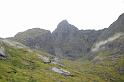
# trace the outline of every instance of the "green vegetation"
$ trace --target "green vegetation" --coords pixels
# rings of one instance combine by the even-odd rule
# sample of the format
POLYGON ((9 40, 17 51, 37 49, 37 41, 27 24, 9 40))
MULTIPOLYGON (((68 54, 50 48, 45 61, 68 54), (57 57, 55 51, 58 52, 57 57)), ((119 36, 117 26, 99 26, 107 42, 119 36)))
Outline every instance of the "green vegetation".
POLYGON ((124 82, 124 68, 122 73, 119 72, 119 68, 122 67, 123 69, 124 65, 124 54, 117 54, 116 58, 114 59, 113 60, 114 56, 113 54, 112 56, 112 50, 111 52, 109 51, 101 51, 95 54, 97 55, 96 57, 98 58, 93 58, 93 60, 89 60, 85 58, 81 58, 81 59, 75 61, 67 60, 63 60, 63 62, 65 65, 66 66, 67 66, 72 69, 79 72, 81 74, 82 74, 83 77, 87 77, 85 78, 90 80, 87 82, 91 82, 89 81, 94 82, 124 82))
MULTIPOLYGON (((36 55, 38 54, 42 54, 40 55, 46 56, 53 57, 51 56, 45 52, 36 50, 33 50, 31 51, 26 48, 18 48, 13 46, 7 45, 9 44, 2 43, 1 45, 0 43, 0 48, 1 46, 4 48, 7 55, 7 57, 3 59, 0 59, 0 82, 124 82, 124 55, 123 50, 119 51, 122 48, 115 47, 111 49, 105 50, 101 50, 95 53, 95 55, 91 54, 86 56, 87 57, 83 57, 77 60, 71 60, 65 59, 65 58, 60 61, 64 66, 61 66, 56 64, 48 63, 50 64, 46 64, 36 55), (51 70, 52 67, 55 67, 64 69, 69 71, 74 76, 66 76, 56 73, 51 70), (89 59, 90 55, 94 55, 90 57, 89 59)), ((115 44, 123 42, 124 39, 119 39, 113 42, 115 44)))
MULTIPOLYGON (((81 75, 77 74, 69 69, 70 68, 65 68, 64 66, 64 69, 68 69, 75 75, 74 77, 68 76, 68 77, 54 72, 49 69, 53 66, 57 66, 58 65, 48 64, 44 64, 42 60, 38 58, 36 54, 38 53, 34 52, 30 52, 26 50, 28 49, 17 49, 19 48, 9 46, 4 44, 5 45, 1 45, 4 46, 5 50, 6 50, 7 58, 5 59, 0 60, 0 82, 62 82, 60 81, 65 82, 82 82, 82 80, 83 80, 81 75)), ((46 53, 41 52, 41 55, 46 53)))

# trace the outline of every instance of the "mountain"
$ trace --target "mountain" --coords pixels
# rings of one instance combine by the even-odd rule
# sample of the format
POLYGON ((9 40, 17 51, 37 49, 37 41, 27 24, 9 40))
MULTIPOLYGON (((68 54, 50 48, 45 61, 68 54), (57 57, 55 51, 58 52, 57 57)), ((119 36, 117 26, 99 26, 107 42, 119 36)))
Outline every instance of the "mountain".
POLYGON ((100 30, 97 31, 96 30, 78 30, 78 28, 73 25, 69 24, 69 22, 66 20, 61 21, 57 26, 57 28, 51 34, 50 31, 47 30, 41 29, 40 28, 34 28, 26 31, 27 31, 16 34, 15 37, 13 37, 13 40, 18 41, 18 42, 21 42, 22 44, 25 44, 26 46, 28 46, 34 49, 40 49, 48 52, 48 53, 58 56, 58 57, 79 58, 83 56, 84 56, 90 53, 90 52, 92 52, 92 50, 94 50, 97 49, 97 47, 99 48, 101 46, 107 43, 107 42, 111 42, 111 39, 117 39, 116 37, 118 36, 118 37, 120 37, 120 34, 123 34, 124 31, 124 14, 120 15, 119 18, 107 28, 100 30), (117 34, 117 36, 113 38, 113 36, 117 34), (98 45, 96 45, 97 43, 98 45), (96 48, 94 48, 95 46, 96 48), (119 36, 118 35, 119 34, 119 36))
POLYGON ((124 31, 124 13, 120 15, 117 20, 110 25, 107 29, 103 31, 101 35, 99 36, 99 40, 104 40, 108 38, 109 37, 110 37, 116 33, 123 33, 124 31))
POLYGON ((73 25, 69 24, 67 20, 64 20, 62 21, 58 24, 56 29, 51 34, 50 31, 38 28, 29 29, 29 30, 22 32, 19 33, 15 35, 16 36, 10 39, 16 41, 23 43, 25 45, 31 47, 29 48, 38 49, 44 50, 51 54, 55 55, 59 57, 63 57, 76 58, 86 54, 89 52, 93 44, 96 40, 99 34, 101 34, 102 31, 101 30, 97 31, 93 30, 78 30, 78 28, 73 25))
POLYGON ((81 36, 80 35, 77 28, 74 26, 70 24, 65 20, 61 21, 63 22, 60 22, 55 30, 56 31, 53 31, 52 35, 54 42, 53 40, 53 44, 55 51, 55 55, 60 56, 69 56, 67 57, 73 56, 71 57, 78 55, 80 55, 80 46, 79 48, 80 43, 79 40, 81 36))
POLYGON ((42 49, 50 53, 54 52, 53 51, 52 45, 51 43, 52 39, 51 36, 51 32, 50 31, 38 28, 32 28, 34 29, 30 29, 23 32, 19 32, 19 33, 15 35, 16 36, 10 39, 24 44, 25 45, 31 47, 29 48, 38 49, 42 49))
POLYGON ((118 19, 107 28, 101 30, 95 31, 97 30, 79 30, 73 25, 69 24, 67 20, 64 20, 60 22, 55 30, 51 33, 50 31, 38 28, 35 28, 27 30, 23 32, 21 32, 15 35, 15 37, 4 39, 0 38, 0 82, 124 82, 124 14, 121 14, 118 19))
POLYGON ((95 82, 123 82, 124 80, 124 45, 124 35, 122 35, 122 36, 112 42, 110 42, 104 45, 107 48, 96 52, 92 52, 89 56, 93 55, 93 57, 80 57, 79 59, 75 60, 69 60, 65 58, 61 59, 60 59, 55 56, 49 54, 43 51, 39 50, 33 50, 26 46, 20 43, 13 41, 5 39, 0 39, 0 82, 95 82))
POLYGON ((82 80, 81 81, 82 76, 75 71, 70 68, 66 67, 60 63, 59 63, 58 59, 43 51, 33 50, 32 50, 24 45, 20 43, 13 41, 5 39, 0 39, 0 82, 62 82, 71 82, 73 81, 78 82, 76 81, 81 82, 82 80))
MULTIPOLYGON (((117 39, 121 36, 123 36, 124 34, 124 14, 121 14, 116 21, 112 23, 109 27, 104 30, 103 31, 99 36, 96 42, 94 43, 96 47, 96 43, 98 48, 99 47, 107 43, 112 42, 117 39)), ((113 45, 114 45, 114 44, 113 43, 113 45)), ((94 46, 93 45, 93 47, 94 47, 94 46)), ((119 47, 118 46, 118 48, 119 48, 119 47)))

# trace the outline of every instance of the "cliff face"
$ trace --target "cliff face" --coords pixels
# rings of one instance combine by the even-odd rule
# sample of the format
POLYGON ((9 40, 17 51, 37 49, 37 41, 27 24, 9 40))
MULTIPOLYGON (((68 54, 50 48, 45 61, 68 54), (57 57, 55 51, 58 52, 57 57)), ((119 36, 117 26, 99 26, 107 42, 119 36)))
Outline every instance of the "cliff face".
MULTIPOLYGON (((101 48, 99 47, 103 48, 102 46, 106 47, 104 48, 106 49, 108 47, 110 47, 110 45, 107 45, 106 44, 112 43, 111 44, 111 46, 116 45, 114 44, 114 40, 115 41, 119 39, 120 37, 124 36, 124 14, 123 14, 121 15, 120 15, 116 21, 111 24, 108 28, 104 29, 100 35, 99 34, 98 38, 94 44, 93 47, 97 47, 96 50, 98 47, 101 48), (106 46, 104 46, 105 44, 106 45, 106 46)), ((121 48, 119 47, 115 46, 117 47, 115 48, 121 48)), ((116 43, 117 45, 120 43, 116 43)), ((121 39, 120 44, 122 41, 121 39)))
POLYGON ((106 30, 105 29, 99 37, 98 41, 103 40, 104 40, 110 37, 116 33, 124 33, 124 13, 120 15, 117 20, 110 25, 108 29, 107 27, 106 30))
POLYGON ((25 44, 25 45, 35 49, 41 49, 46 51, 50 53, 59 57, 64 57, 62 56, 74 58, 86 55, 87 54, 90 52, 92 52, 93 46, 94 48, 97 43, 104 41, 108 39, 117 33, 124 33, 124 14, 121 14, 118 19, 107 28, 101 30, 95 31, 97 30, 79 30, 73 25, 69 24, 67 20, 64 20, 62 21, 58 24, 56 29, 51 34, 50 31, 38 28, 31 29, 24 32, 19 33, 12 38, 12 39, 22 43, 25 44))
POLYGON ((93 44, 96 40, 98 36, 101 32, 102 31, 88 30, 78 30, 78 28, 77 28, 73 25, 69 24, 68 21, 64 20, 60 22, 55 30, 51 34, 50 31, 38 28, 29 29, 29 30, 22 32, 19 33, 14 36, 16 37, 10 38, 16 41, 20 42, 31 48, 36 49, 41 49, 46 51, 50 53, 51 54, 55 55, 59 57, 64 57, 62 56, 74 58, 77 57, 79 57, 88 53, 90 50, 93 44))
POLYGON ((106 29, 95 31, 97 30, 79 30, 74 26, 70 24, 65 20, 64 20, 58 24, 57 28, 51 33, 50 31, 38 28, 35 28, 27 30, 23 32, 21 32, 15 35, 15 37, 4 39, 0 38, 0 82, 9 82, 7 81, 16 82, 69 82, 124 82, 124 77, 123 79, 124 73, 124 15, 122 14, 115 22, 111 24, 109 28, 104 28, 106 29), (65 59, 68 58, 66 57, 75 59, 76 60, 65 59), (52 55, 48 54, 47 52, 51 53, 52 55), (29 48, 37 49, 33 50, 29 48), (63 58, 58 58, 60 57, 65 57, 63 58), (52 56, 55 55, 57 56, 52 56))
POLYGON ((61 21, 63 22, 60 22, 55 30, 54 32, 53 30, 52 37, 54 41, 53 40, 53 44, 55 51, 55 55, 60 56, 64 55, 64 56, 68 55, 69 56, 70 55, 71 56, 76 53, 77 53, 79 52, 75 50, 76 46, 78 46, 77 41, 78 43, 78 39, 77 39, 79 35, 78 30, 76 27, 70 24, 65 20, 61 21), (75 49, 74 47, 75 45, 75 49))
POLYGON ((10 39, 17 41, 18 42, 24 43, 23 44, 25 45, 31 47, 29 48, 38 49, 42 49, 50 53, 54 52, 51 50, 53 49, 51 45, 52 45, 51 42, 52 41, 51 32, 50 31, 38 28, 32 28, 34 29, 30 29, 23 32, 21 32, 15 35, 16 36, 10 39))
POLYGON ((124 73, 124 36, 122 35, 118 37, 117 37, 111 40, 115 40, 112 42, 109 38, 109 42, 103 45, 102 46, 102 47, 106 47, 105 49, 99 50, 96 52, 95 51, 95 55, 92 53, 88 56, 88 54, 84 57, 81 57, 80 59, 73 61, 75 60, 69 60, 65 58, 61 59, 42 51, 34 50, 33 50, 26 46, 20 43, 13 41, 5 39, 0 39, 0 78, 0 82, 9 82, 7 81, 16 82, 33 82, 31 81, 40 82, 86 82, 95 82, 93 81, 100 82, 124 82, 124 77, 123 79, 124 73), (86 58, 86 56, 88 57, 89 58, 86 58))

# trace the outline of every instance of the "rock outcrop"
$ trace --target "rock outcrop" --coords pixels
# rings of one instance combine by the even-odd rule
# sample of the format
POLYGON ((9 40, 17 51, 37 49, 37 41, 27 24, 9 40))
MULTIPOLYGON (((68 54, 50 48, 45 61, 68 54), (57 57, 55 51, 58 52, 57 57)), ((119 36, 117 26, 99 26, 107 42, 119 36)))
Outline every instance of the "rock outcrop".
POLYGON ((52 66, 51 70, 57 73, 61 74, 65 76, 74 76, 68 71, 61 68, 53 67, 52 66))
POLYGON ((51 63, 51 61, 49 57, 43 56, 39 54, 37 54, 38 56, 43 62, 47 64, 47 63, 51 63))
POLYGON ((0 59, 7 57, 6 56, 6 55, 5 51, 3 47, 1 47, 0 50, 0 59))
POLYGON ((34 29, 30 29, 23 32, 21 32, 15 35, 15 37, 11 38, 8 39, 14 40, 18 42, 20 42, 29 47, 35 49, 41 49, 42 51, 42 49, 48 52, 53 54, 53 50, 51 40, 52 42, 51 33, 50 31, 38 28, 32 28, 34 29))

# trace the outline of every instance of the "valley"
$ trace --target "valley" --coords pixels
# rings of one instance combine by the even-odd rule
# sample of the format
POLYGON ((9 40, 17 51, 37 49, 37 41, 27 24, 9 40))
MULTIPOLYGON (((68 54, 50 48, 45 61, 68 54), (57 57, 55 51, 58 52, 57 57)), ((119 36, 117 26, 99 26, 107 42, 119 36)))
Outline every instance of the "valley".
POLYGON ((34 28, 26 30, 27 31, 17 33, 14 37, 4 38, 0 38, 0 82, 124 82, 124 14, 121 14, 116 21, 112 23, 109 27, 101 30, 79 30, 78 28, 73 25, 69 24, 67 20, 63 20, 58 24, 56 29, 52 32, 48 30, 43 29, 39 28, 34 28))

